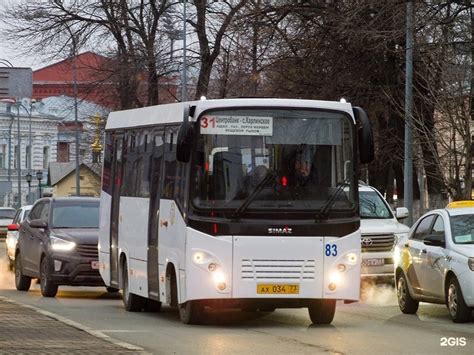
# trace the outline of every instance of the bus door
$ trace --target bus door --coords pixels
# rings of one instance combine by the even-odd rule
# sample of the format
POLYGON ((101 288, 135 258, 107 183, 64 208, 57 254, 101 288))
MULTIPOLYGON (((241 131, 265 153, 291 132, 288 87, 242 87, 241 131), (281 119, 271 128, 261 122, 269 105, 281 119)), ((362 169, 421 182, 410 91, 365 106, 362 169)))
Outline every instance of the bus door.
POLYGON ((112 169, 112 182, 113 180, 111 195, 112 195, 111 212, 111 220, 110 227, 111 225, 110 246, 110 268, 111 272, 110 279, 110 286, 119 288, 119 276, 118 253, 118 241, 119 219, 120 198, 120 194, 123 178, 123 159, 122 155, 123 147, 123 135, 118 133, 115 137, 115 156, 113 160, 114 162, 112 169))
POLYGON ((149 298, 159 301, 160 297, 159 293, 158 248, 158 236, 159 211, 161 191, 162 169, 161 169, 163 157, 163 139, 164 129, 158 129, 153 132, 153 151, 150 157, 151 161, 150 164, 151 168, 150 175, 150 203, 148 225, 148 253, 147 257, 148 285, 149 298))

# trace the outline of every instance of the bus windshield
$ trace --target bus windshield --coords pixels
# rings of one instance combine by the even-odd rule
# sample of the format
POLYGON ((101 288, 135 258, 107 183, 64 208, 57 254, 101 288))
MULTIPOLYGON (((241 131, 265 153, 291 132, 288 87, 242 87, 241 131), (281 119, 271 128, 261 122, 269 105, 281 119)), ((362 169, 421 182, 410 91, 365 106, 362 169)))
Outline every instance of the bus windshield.
POLYGON ((205 112, 198 120, 199 135, 194 155, 196 168, 194 182, 191 195, 193 205, 199 209, 226 209, 240 213, 247 211, 282 210, 345 211, 355 209, 355 190, 353 139, 353 123, 350 117, 341 112, 304 109, 237 109, 205 112))

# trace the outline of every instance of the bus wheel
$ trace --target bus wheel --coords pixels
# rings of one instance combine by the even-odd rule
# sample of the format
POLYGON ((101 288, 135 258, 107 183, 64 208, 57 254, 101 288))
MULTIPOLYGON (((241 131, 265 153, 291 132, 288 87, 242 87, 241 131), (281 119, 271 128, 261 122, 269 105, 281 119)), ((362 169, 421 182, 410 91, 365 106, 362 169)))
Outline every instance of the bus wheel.
POLYGON ((471 310, 466 304, 458 281, 455 276, 452 276, 449 281, 447 287, 447 304, 450 315, 453 322, 458 323, 468 322, 471 318, 471 310))
POLYGON ((143 297, 130 293, 129 286, 128 268, 125 260, 122 269, 122 275, 123 295, 122 299, 126 310, 130 312, 135 312, 140 311, 144 308, 145 304, 145 300, 143 297))
POLYGON ((413 299, 410 294, 405 276, 401 271, 397 280, 397 297, 400 310, 405 314, 415 314, 417 311, 419 306, 419 302, 413 299))
POLYGON ((180 318, 183 324, 199 324, 201 320, 203 311, 203 306, 197 301, 188 301, 184 303, 178 305, 180 318))
POLYGON ((329 324, 333 321, 335 313, 336 305, 336 300, 328 299, 326 300, 316 300, 312 301, 312 302, 308 308, 310 318, 313 324, 329 324))

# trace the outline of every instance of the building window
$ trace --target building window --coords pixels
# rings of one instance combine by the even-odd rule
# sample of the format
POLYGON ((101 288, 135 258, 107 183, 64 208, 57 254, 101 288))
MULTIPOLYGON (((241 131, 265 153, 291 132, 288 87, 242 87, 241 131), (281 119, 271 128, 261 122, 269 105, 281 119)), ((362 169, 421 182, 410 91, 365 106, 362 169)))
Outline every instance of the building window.
POLYGON ((69 143, 65 142, 58 142, 57 161, 60 162, 68 162, 70 161, 69 156, 69 143))
POLYGON ((14 155, 13 168, 16 169, 18 168, 18 158, 17 160, 18 154, 18 147, 16 144, 14 147, 14 155))
POLYGON ((81 158, 84 159, 86 152, 86 150, 84 149, 80 149, 79 152, 81 158))
POLYGON ((30 146, 26 146, 25 155, 25 159, 26 169, 31 169, 30 154, 31 149, 30 146))
POLYGON ((46 147, 43 147, 43 169, 47 169, 49 165, 50 157, 50 148, 48 146, 44 146, 46 147))
POLYGON ((6 147, 6 145, 0 145, 0 168, 6 168, 7 164, 6 147))

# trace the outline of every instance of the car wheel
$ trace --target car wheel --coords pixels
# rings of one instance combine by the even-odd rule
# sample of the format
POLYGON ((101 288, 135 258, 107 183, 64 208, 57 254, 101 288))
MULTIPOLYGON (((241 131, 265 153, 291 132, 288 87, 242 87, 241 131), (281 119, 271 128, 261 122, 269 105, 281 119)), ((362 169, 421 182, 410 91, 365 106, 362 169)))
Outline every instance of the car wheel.
POLYGON ((326 299, 328 300, 313 300, 308 308, 309 315, 311 320, 313 324, 329 324, 333 321, 335 313, 336 305, 336 300, 326 299))
POLYGON ((128 269, 126 261, 124 261, 122 269, 122 275, 123 295, 122 299, 126 310, 130 312, 135 312, 140 311, 144 308, 145 304, 145 300, 143 297, 130 293, 129 286, 129 278, 128 269))
POLYGON ((449 281, 447 287, 447 306, 452 320, 456 323, 461 323, 470 321, 471 317, 472 310, 466 305, 459 283, 456 277, 452 276, 449 281))
POLYGON ((42 296, 47 297, 55 297, 58 291, 58 285, 54 283, 51 279, 50 264, 49 258, 43 257, 41 261, 40 268, 40 287, 42 296))
POLYGON ((401 271, 397 281, 397 297, 400 310, 405 314, 415 314, 417 311, 420 303, 412 298, 409 292, 407 281, 404 274, 401 271))
POLYGON ((184 303, 178 305, 180 319, 181 319, 182 323, 187 324, 200 324, 204 307, 197 301, 188 301, 184 303))
POLYGON ((17 290, 20 291, 27 291, 30 289, 31 283, 31 277, 30 277, 23 275, 23 272, 21 262, 20 254, 19 253, 16 255, 15 262, 15 285, 17 290))

